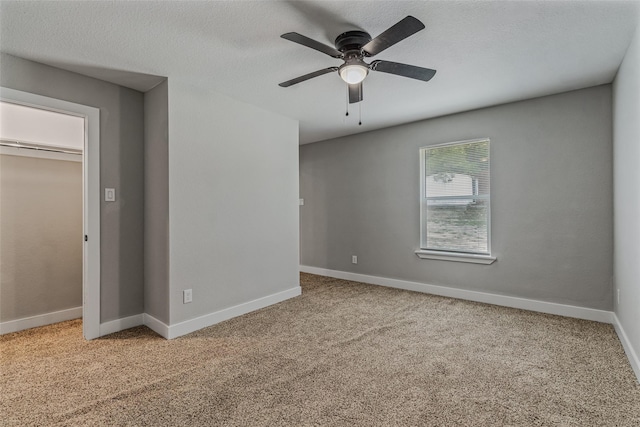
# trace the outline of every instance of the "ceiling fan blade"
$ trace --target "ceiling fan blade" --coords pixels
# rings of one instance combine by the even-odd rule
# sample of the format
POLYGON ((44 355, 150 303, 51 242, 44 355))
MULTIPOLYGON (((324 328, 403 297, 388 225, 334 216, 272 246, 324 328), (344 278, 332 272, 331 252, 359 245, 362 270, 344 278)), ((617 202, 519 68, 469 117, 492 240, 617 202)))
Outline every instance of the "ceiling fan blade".
POLYGON ((376 71, 388 73, 424 81, 428 81, 436 74, 436 70, 405 64, 387 61, 377 60, 370 63, 370 69, 376 71))
POLYGON ((316 77, 332 72, 337 71, 339 67, 331 67, 324 69, 313 72, 281 83, 280 82, 279 86, 284 87, 288 87, 296 84, 310 79, 316 77))
POLYGON ((342 53, 334 48, 314 40, 298 33, 294 32, 290 32, 281 35, 282 38, 289 40, 302 45, 316 50, 326 54, 335 58, 342 58, 342 53))
POLYGON ((403 19, 363 46, 363 50, 368 57, 373 56, 378 54, 384 50, 425 28, 424 24, 416 18, 412 16, 408 16, 403 19))
POLYGON ((356 84, 348 84, 349 98, 349 102, 350 104, 359 102, 363 100, 363 85, 361 81, 360 83, 356 84))

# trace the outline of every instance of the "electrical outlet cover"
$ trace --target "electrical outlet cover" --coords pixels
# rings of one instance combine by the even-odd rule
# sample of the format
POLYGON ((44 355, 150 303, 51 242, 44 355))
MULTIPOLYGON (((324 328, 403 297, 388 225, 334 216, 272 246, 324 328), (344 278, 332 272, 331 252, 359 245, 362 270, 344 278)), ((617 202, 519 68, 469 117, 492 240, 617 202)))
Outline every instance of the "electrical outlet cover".
POLYGON ((192 289, 188 289, 183 291, 183 302, 184 304, 193 302, 192 301, 192 289))

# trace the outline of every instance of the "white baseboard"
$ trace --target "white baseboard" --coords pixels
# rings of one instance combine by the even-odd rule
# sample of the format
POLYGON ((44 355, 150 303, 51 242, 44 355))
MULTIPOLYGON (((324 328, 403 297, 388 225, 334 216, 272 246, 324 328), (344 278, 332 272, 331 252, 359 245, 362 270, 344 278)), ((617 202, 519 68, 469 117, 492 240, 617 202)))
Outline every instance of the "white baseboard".
POLYGON ((166 338, 171 339, 175 338, 235 317, 272 305, 285 300, 301 295, 301 290, 300 285, 296 287, 244 303, 231 307, 193 319, 188 320, 169 326, 166 338))
POLYGON ((616 331, 621 342, 625 352, 629 360, 631 366, 637 378, 638 382, 640 382, 640 359, 638 355, 633 348, 629 339, 618 319, 615 313, 613 315, 613 325, 616 331))
MULTIPOLYGON (((302 289, 298 286, 293 288, 212 313, 200 317, 175 324, 170 326, 150 315, 145 313, 140 314, 118 319, 100 324, 100 337, 141 325, 145 325, 161 336, 167 339, 172 339, 238 316, 257 310, 300 295, 302 289)), ((4 332, 5 324, 0 324, 2 333, 6 333, 21 329, 9 330, 4 332)), ((79 315, 70 318, 82 317, 82 308, 80 307, 79 315)), ((29 327, 42 326, 42 324, 34 324, 34 326, 26 326, 29 327)), ((62 319, 55 321, 69 320, 67 319, 62 319)), ((49 322, 43 324, 53 323, 55 322, 49 322)), ((18 321, 16 321, 6 323, 13 323, 18 321)))
POLYGON ((169 326, 163 322, 150 315, 145 313, 143 316, 143 321, 145 326, 146 326, 158 334, 168 340, 169 334, 169 326))
POLYGON ((82 318, 83 312, 83 307, 76 307, 74 308, 38 315, 25 318, 8 321, 0 323, 0 335, 10 333, 60 322, 80 318, 82 318))
POLYGON ((100 324, 100 336, 103 336, 117 332, 134 327, 138 326, 143 325, 143 314, 139 314, 103 323, 100 324))
POLYGON ((467 290, 387 278, 327 269, 300 265, 300 271, 308 273, 377 285, 413 291, 448 297, 509 307, 545 313, 606 323, 613 323, 612 312, 608 311, 548 302, 476 291, 467 290))

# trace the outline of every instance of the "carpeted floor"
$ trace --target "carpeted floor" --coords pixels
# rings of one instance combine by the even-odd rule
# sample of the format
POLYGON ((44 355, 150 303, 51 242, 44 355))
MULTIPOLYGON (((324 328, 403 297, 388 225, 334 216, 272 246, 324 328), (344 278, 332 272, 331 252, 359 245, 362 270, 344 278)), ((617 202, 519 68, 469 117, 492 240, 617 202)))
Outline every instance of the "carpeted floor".
POLYGON ((321 425, 342 426, 640 426, 640 389, 612 326, 608 325, 302 274, 302 296, 171 341, 164 340, 142 326, 89 342, 82 340, 80 320, 0 336, 0 423, 4 426, 293 426, 321 425))

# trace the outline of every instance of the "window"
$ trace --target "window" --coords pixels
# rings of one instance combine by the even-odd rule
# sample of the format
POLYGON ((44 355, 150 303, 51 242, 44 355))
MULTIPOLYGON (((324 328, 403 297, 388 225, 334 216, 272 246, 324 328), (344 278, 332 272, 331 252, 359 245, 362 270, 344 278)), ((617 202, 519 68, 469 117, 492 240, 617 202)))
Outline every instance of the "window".
POLYGON ((438 252, 472 259, 494 262, 490 255, 490 143, 488 139, 482 139, 425 147, 420 150, 421 170, 421 251, 416 251, 418 255, 432 253, 436 256, 423 256, 430 258, 449 259, 437 256, 438 252))

